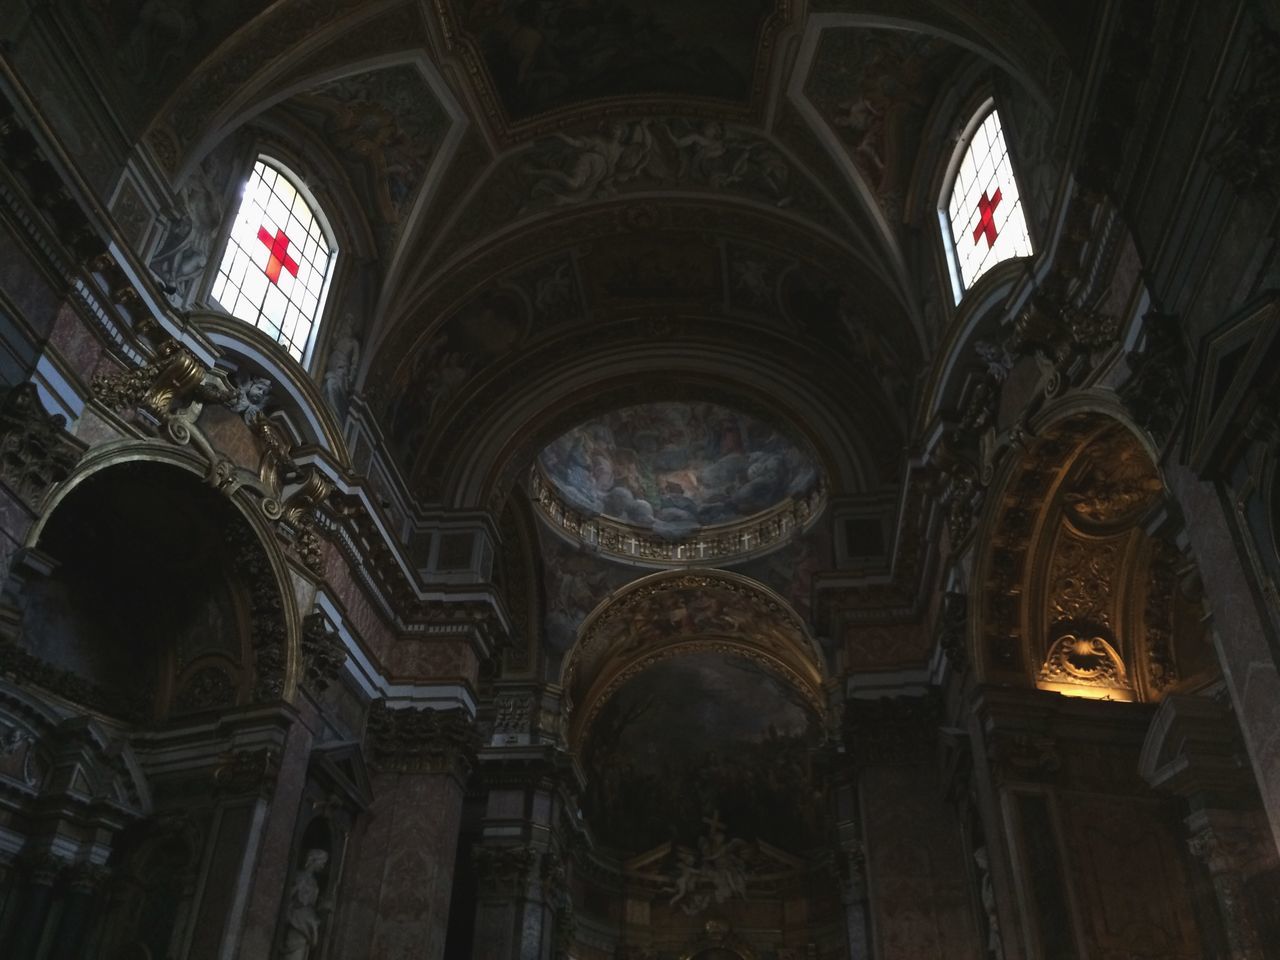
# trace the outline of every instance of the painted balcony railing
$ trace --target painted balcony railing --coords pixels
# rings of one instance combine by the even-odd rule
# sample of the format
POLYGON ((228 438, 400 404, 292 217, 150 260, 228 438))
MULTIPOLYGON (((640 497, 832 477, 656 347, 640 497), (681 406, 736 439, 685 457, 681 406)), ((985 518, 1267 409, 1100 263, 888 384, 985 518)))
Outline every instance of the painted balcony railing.
POLYGON ((739 522, 703 527, 685 538, 664 536, 643 528, 599 515, 587 515, 568 504, 536 465, 530 472, 531 493, 538 509, 554 529, 574 540, 621 559, 656 565, 702 564, 747 558, 773 549, 804 530, 821 514, 826 502, 825 490, 820 486, 805 495, 789 498, 770 508, 739 522))

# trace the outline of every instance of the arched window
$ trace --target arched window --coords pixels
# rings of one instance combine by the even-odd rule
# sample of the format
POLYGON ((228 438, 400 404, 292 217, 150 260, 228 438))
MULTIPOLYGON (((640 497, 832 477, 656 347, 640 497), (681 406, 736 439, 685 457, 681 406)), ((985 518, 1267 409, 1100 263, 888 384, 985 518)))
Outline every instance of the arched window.
POLYGON ((963 151, 944 192, 939 211, 957 303, 979 277, 1004 260, 1032 255, 1033 250, 999 115, 989 103, 975 118, 958 151, 963 151))
POLYGON ((303 361, 320 317, 336 257, 336 244, 319 208, 301 181, 276 161, 259 156, 246 183, 211 292, 213 300, 236 317, 250 323, 274 337, 298 360, 303 361))

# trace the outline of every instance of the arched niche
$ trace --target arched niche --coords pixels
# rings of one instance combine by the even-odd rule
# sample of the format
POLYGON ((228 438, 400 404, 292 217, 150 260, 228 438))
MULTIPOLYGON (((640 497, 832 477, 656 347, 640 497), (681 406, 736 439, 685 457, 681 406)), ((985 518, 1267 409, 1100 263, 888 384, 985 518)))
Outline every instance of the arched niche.
POLYGON ((1023 448, 993 484, 979 541, 975 583, 979 596, 973 623, 974 664, 979 681, 1018 682, 1049 692, 1085 698, 1151 702, 1169 693, 1199 687, 1215 675, 1216 667, 1203 622, 1197 571, 1166 534, 1155 535, 1166 507, 1164 481, 1145 444, 1126 424, 1097 410, 1078 410, 1035 425, 1023 448))
POLYGON ((582 623, 576 641, 565 660, 561 678, 569 720, 568 740, 574 748, 609 697, 631 678, 660 661, 698 652, 716 652, 745 658, 779 677, 821 716, 826 713, 825 672, 820 648, 808 633, 802 620, 782 597, 751 578, 721 570, 695 568, 658 573, 634 581, 604 600, 582 623))
POLYGON ((715 861, 715 850, 752 865, 738 884, 693 870, 655 908, 653 923, 669 924, 707 909, 710 904, 749 899, 752 882, 790 883, 807 870, 806 855, 822 845, 827 829, 822 748, 826 726, 824 673, 817 649, 786 602, 752 580, 720 571, 696 570, 657 574, 633 583, 606 600, 584 623, 565 665, 563 684, 569 708, 569 739, 587 779, 582 812, 600 847, 639 882, 682 872, 680 856, 701 849, 704 864, 715 861))
POLYGON ((289 592, 281 589, 285 569, 248 510, 199 479, 204 470, 187 451, 109 445, 82 462, 81 470, 60 489, 33 530, 7 591, 19 610, 18 642, 33 682, 119 719, 145 723, 289 697, 295 684, 296 617, 289 592))

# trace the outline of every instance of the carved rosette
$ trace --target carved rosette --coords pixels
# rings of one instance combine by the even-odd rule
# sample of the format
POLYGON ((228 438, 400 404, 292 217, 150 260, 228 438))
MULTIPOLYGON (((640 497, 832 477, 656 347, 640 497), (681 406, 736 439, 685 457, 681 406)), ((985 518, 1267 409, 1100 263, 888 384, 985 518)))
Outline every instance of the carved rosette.
POLYGON ((304 617, 301 640, 304 681, 317 693, 322 692, 339 677, 348 655, 344 644, 323 613, 316 612, 304 617))
POLYGON ((25 505, 38 514, 51 488, 68 477, 82 455, 82 449, 65 429, 65 418, 47 413, 40 401, 36 387, 29 382, 19 384, 6 391, 0 401, 0 478, 25 505))
POLYGON ((462 709, 443 710, 387 707, 385 700, 377 700, 371 706, 368 720, 367 739, 374 762, 385 772, 405 774, 451 774, 464 781, 474 767, 479 746, 479 740, 473 719, 462 709))

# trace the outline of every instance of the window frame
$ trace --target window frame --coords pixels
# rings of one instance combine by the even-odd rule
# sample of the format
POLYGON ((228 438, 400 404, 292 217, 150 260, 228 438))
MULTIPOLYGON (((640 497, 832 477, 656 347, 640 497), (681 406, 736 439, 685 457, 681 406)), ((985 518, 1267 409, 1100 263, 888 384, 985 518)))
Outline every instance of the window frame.
POLYGON ((994 96, 988 95, 970 112, 969 119, 957 141, 946 168, 942 188, 937 198, 936 210, 947 269, 951 282, 954 303, 957 307, 969 292, 989 274, 1006 262, 1034 257, 1039 247, 1028 217, 1022 185, 1016 166, 1013 146, 1009 137, 1004 116, 1000 112, 994 96), (988 267, 966 287, 962 276, 958 244, 951 218, 950 207, 961 165, 972 148, 975 135, 993 113, 999 117, 1000 130, 1010 174, 1018 193, 1018 203, 1026 230, 1029 252, 1022 256, 1010 256, 988 267))
POLYGON ((216 258, 210 258, 210 269, 206 276, 203 299, 208 306, 243 324, 256 330, 286 352, 290 358, 309 370, 319 343, 319 332, 332 308, 329 296, 335 285, 342 248, 325 209, 301 175, 279 156, 259 148, 251 151, 249 160, 232 193, 220 234, 216 258), (255 320, 247 320, 231 312, 214 295, 228 247, 234 241, 232 236, 244 199, 245 191, 260 162, 272 169, 289 183, 303 199, 330 250, 329 261, 317 297, 317 308, 299 358, 294 354, 287 343, 272 334, 255 320))

